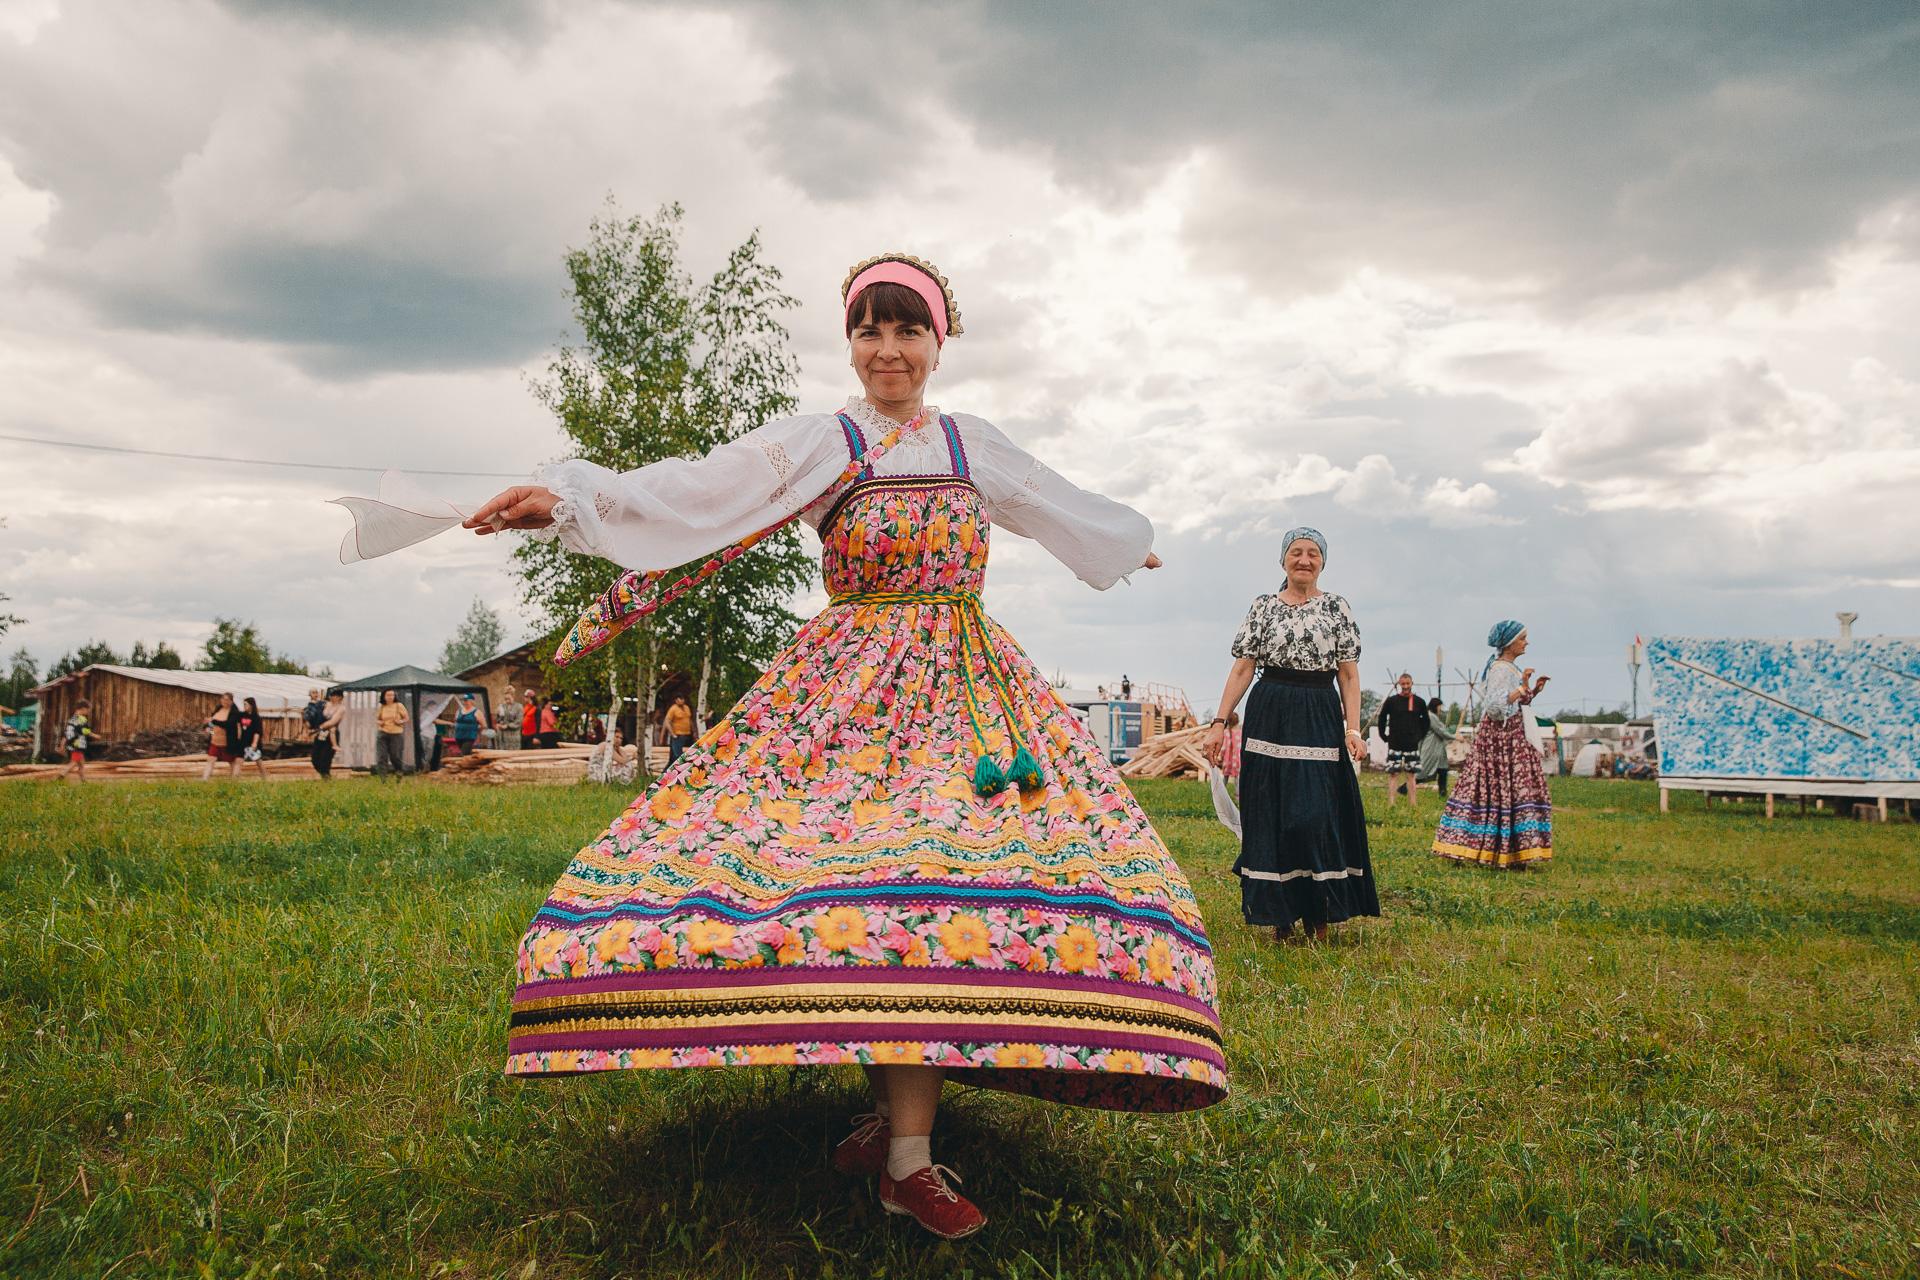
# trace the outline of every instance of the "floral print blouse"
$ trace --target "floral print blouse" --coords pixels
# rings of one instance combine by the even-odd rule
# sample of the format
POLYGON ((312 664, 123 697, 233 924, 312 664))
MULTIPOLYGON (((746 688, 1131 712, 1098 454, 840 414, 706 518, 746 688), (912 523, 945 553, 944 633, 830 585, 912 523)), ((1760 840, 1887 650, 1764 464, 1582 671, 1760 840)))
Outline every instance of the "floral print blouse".
POLYGON ((1231 656, 1255 660, 1259 665, 1309 671, 1333 671, 1341 662, 1358 660, 1361 650, 1359 630, 1343 597, 1325 592, 1297 605, 1286 603, 1278 592, 1257 597, 1232 641, 1231 656))

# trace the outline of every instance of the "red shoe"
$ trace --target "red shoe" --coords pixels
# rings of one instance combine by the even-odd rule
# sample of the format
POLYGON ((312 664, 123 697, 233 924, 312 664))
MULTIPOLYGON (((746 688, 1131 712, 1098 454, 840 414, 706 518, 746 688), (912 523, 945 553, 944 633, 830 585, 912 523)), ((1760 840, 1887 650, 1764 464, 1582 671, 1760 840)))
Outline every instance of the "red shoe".
POLYGON ((910 1216, 929 1232, 946 1239, 957 1239, 971 1235, 986 1225, 987 1218, 973 1203, 956 1193, 948 1184, 949 1177, 956 1183, 960 1180, 950 1169, 936 1165, 921 1169, 898 1183, 883 1171, 880 1176, 879 1195, 881 1206, 887 1213, 910 1216))
POLYGON ((891 1135, 890 1122, 884 1117, 875 1112, 853 1117, 853 1131, 836 1146, 833 1155, 833 1166, 843 1174, 869 1176, 882 1172, 885 1167, 891 1135))

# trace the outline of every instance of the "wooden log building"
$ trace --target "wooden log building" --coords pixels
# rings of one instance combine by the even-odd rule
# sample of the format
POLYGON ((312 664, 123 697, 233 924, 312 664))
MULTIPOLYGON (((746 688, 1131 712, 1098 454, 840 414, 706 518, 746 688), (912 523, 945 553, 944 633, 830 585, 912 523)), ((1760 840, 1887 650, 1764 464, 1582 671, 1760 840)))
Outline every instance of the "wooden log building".
POLYGON ((264 723, 263 745, 270 750, 278 741, 303 741, 307 736, 302 714, 311 689, 327 687, 328 681, 305 675, 171 670, 96 664, 34 688, 40 711, 35 730, 36 753, 44 759, 59 755, 65 726, 80 698, 92 702, 90 718, 96 738, 104 744, 129 741, 138 733, 199 726, 218 706, 220 693, 231 693, 238 704, 251 696, 257 701, 264 723))
POLYGON ((528 642, 505 650, 472 667, 451 673, 455 678, 483 687, 492 714, 505 717, 508 723, 497 726, 504 734, 517 740, 522 695, 528 689, 543 690, 544 683, 535 653, 535 643, 543 643, 552 648, 552 637, 536 642, 528 642))

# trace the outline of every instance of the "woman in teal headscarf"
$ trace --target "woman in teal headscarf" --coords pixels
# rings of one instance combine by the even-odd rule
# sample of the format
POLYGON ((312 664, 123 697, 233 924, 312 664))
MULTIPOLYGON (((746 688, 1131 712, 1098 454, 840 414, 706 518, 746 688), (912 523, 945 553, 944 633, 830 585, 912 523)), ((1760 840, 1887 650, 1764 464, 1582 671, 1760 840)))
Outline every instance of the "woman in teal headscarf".
POLYGON ((1516 869, 1545 863, 1551 856, 1551 803, 1540 755, 1525 735, 1526 708, 1549 681, 1545 675, 1535 679, 1533 668, 1520 669, 1517 661, 1529 648, 1526 627, 1516 620, 1502 620, 1489 631, 1488 644, 1495 651, 1484 670, 1480 692, 1481 715, 1459 783, 1450 796, 1433 841, 1432 851, 1440 857, 1504 869, 1516 869))

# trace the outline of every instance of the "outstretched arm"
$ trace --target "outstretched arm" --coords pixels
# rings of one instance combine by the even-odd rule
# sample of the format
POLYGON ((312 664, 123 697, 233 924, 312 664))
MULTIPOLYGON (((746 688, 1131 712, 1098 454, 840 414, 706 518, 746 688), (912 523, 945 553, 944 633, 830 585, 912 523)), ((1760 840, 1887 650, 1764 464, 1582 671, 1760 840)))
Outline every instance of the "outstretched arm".
POLYGON ((1019 447, 989 421, 968 415, 955 415, 969 454, 970 468, 996 524, 1016 534, 1034 539, 1088 584, 1103 591, 1136 569, 1158 567, 1159 559, 1152 554, 1153 526, 1143 514, 1119 502, 1075 485, 1019 447))
POLYGON ((548 530, 573 551, 605 557, 631 569, 665 569, 689 562, 787 518, 826 491, 849 462, 846 444, 831 415, 806 415, 772 422, 697 459, 669 458, 623 473, 576 458, 541 469, 537 484, 506 489, 476 511, 463 525, 482 534, 505 528, 548 530))
POLYGON ((558 495, 543 486, 526 485, 510 487, 490 499, 463 522, 462 527, 483 535, 495 533, 507 529, 542 529, 553 525, 552 512, 559 499, 558 495))

